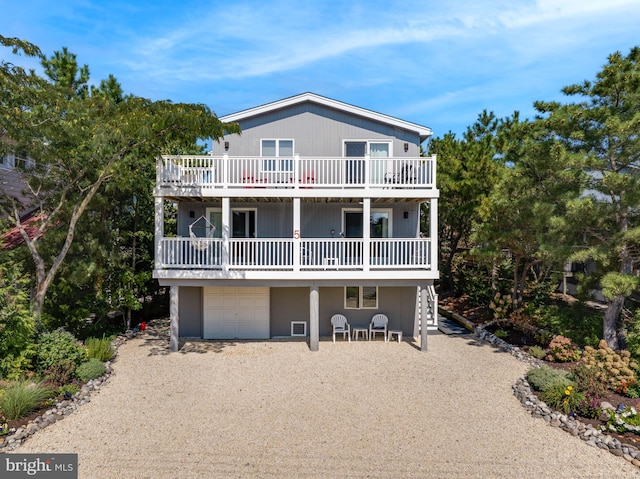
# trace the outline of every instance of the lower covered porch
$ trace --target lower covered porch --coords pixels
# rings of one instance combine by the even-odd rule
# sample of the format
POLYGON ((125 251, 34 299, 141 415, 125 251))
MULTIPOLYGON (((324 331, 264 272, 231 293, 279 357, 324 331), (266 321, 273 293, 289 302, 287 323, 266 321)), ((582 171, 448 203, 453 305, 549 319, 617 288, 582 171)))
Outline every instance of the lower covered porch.
POLYGON ((368 328, 373 315, 381 313, 389 318, 388 330, 401 331, 405 338, 421 337, 421 350, 427 351, 427 329, 437 329, 437 300, 432 282, 416 285, 385 285, 363 284, 359 285, 315 284, 304 285, 296 284, 283 285, 251 284, 197 285, 184 282, 170 285, 170 308, 171 324, 170 351, 178 351, 181 338, 195 338, 217 340, 277 339, 297 337, 308 342, 311 351, 319 350, 320 338, 332 336, 331 317, 335 314, 344 314, 352 328, 368 328))

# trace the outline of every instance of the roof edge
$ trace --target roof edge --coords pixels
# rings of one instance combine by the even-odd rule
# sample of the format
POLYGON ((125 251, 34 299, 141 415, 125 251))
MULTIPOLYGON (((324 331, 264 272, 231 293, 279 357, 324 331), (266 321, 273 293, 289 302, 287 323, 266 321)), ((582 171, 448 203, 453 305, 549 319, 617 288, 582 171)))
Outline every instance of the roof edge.
POLYGON ((301 94, 251 108, 220 117, 219 119, 224 122, 236 122, 251 117, 267 113, 290 106, 306 102, 311 102, 319 104, 360 116, 369 118, 392 125, 417 132, 420 137, 420 143, 433 135, 431 128, 403 120, 387 115, 363 108, 309 92, 306 92, 301 94))

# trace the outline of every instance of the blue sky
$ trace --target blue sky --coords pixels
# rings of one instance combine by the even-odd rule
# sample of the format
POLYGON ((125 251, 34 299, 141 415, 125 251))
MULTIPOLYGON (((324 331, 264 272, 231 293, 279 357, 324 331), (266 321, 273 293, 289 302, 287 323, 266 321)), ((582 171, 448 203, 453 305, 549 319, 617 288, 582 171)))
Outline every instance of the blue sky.
MULTIPOLYGON (((111 73, 120 81, 125 92, 157 100, 207 104, 220 116, 308 91, 430 127, 437 137, 451 131, 460 136, 484 108, 503 118, 518 110, 523 117, 532 117, 534 100, 570 101, 560 93, 562 87, 594 78, 612 52, 627 54, 632 46, 640 45, 640 1, 636 0, 292 0, 128 0, 0 0, 3 36, 24 38, 39 46, 48 57, 65 46, 78 57, 78 62, 90 66, 91 83, 97 84, 111 73)), ((2 49, 2 58, 26 65, 26 60, 12 58, 8 49, 2 49)))

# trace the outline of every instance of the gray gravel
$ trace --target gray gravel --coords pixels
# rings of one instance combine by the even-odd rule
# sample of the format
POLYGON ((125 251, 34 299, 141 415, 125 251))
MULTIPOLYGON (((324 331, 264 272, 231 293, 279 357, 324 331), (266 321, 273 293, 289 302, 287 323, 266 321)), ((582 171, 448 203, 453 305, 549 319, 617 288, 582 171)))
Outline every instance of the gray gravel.
POLYGON ((520 478, 566 477, 577 478, 640 478, 640 470, 629 463, 528 415, 513 395, 512 386, 528 367, 514 358, 468 336, 430 336, 428 353, 420 353, 418 343, 342 342, 321 341, 319 353, 310 352, 305 342, 287 341, 253 342, 188 342, 180 353, 168 354, 167 339, 146 335, 121 344, 112 376, 107 385, 92 396, 92 401, 65 419, 35 434, 14 452, 58 453, 75 451, 79 456, 79 478, 134 478, 309 477, 520 478))

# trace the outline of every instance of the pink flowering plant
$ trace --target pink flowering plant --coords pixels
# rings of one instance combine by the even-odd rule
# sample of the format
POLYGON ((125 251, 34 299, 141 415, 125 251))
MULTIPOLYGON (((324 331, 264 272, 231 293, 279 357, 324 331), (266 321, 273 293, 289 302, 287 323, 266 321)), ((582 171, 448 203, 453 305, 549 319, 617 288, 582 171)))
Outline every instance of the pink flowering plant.
POLYGON ((556 335, 549 344, 549 355, 545 358, 549 361, 566 362, 576 361, 580 359, 581 355, 580 349, 568 338, 561 335, 556 335))

